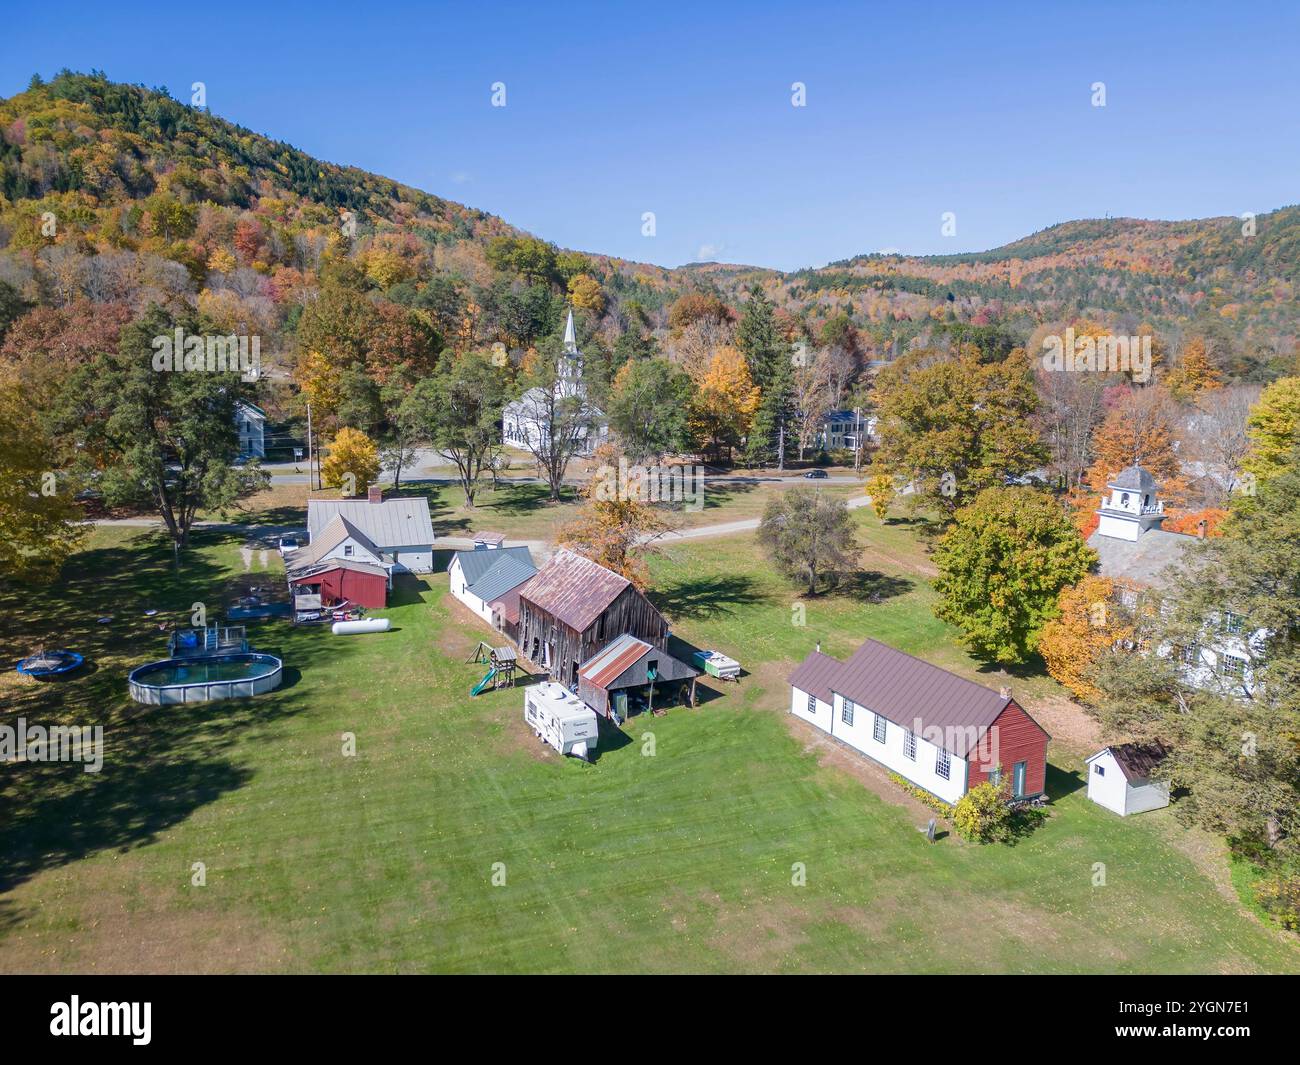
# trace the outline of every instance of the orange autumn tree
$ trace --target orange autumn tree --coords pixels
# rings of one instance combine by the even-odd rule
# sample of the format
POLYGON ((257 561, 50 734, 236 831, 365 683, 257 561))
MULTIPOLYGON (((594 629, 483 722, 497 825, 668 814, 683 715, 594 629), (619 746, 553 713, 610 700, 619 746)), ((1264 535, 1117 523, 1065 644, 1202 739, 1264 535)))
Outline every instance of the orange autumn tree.
POLYGON ((1059 617, 1044 624, 1037 646, 1046 663, 1049 674, 1082 700, 1093 703, 1102 694, 1087 678, 1090 670, 1102 654, 1132 634, 1112 605, 1116 588, 1109 578, 1090 575, 1062 590, 1058 599, 1059 617))
POLYGON ((572 521, 561 528, 556 536, 558 543, 623 576, 643 591, 648 586, 648 573, 643 556, 650 543, 668 530, 669 526, 654 505, 646 501, 635 480, 622 477, 628 466, 622 452, 613 444, 603 444, 594 454, 596 469, 581 490, 584 502, 572 521))
POLYGON ((1221 388, 1223 384, 1222 375, 1210 358, 1205 339, 1195 335, 1183 346, 1180 366, 1165 374, 1164 381, 1174 398, 1181 400, 1195 400, 1201 393, 1221 388))
POLYGON ((1206 523, 1206 537, 1220 536, 1219 524, 1229 515, 1226 509, 1215 507, 1208 507, 1198 510, 1177 512, 1166 517, 1160 526, 1164 531, 1194 535, 1198 534, 1200 523, 1203 519, 1206 523))
POLYGON ((1167 391, 1159 387, 1127 390, 1110 411, 1093 436, 1094 462, 1088 473, 1088 483, 1094 493, 1105 493, 1107 482, 1112 476, 1133 465, 1140 466, 1152 475, 1159 485, 1162 498, 1168 500, 1184 493, 1186 489, 1175 447, 1178 410, 1167 391))

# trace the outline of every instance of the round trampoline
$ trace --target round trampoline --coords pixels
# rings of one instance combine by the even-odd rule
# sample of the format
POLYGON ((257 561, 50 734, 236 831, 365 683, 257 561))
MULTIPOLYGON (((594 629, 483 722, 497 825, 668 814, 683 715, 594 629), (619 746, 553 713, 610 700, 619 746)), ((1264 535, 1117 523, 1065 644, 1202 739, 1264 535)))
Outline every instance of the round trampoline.
POLYGON ((83 664, 84 658, 78 653, 66 650, 55 650, 51 651, 39 651, 19 661, 15 669, 22 674, 38 678, 53 677, 71 672, 83 664))

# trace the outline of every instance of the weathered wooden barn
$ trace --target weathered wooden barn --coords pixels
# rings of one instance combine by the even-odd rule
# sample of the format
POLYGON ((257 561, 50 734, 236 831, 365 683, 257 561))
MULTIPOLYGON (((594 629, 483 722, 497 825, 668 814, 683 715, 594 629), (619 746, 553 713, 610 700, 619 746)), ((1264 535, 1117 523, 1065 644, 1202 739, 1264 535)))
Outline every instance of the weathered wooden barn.
POLYGON ((565 548, 556 553, 519 592, 518 646, 523 655, 546 670, 550 678, 577 692, 581 667, 617 638, 627 633, 665 653, 669 631, 667 621, 639 590, 622 576, 565 548))
POLYGON ((631 635, 622 635, 582 666, 579 672, 578 696, 597 713, 621 723, 634 713, 666 707, 675 703, 691 706, 695 705, 695 681, 698 671, 663 651, 631 635))

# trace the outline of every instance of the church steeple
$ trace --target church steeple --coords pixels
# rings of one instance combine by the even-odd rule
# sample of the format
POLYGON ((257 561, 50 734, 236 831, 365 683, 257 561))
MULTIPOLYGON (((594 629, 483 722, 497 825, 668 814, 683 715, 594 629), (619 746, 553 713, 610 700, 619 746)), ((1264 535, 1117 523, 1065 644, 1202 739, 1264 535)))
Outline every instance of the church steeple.
POLYGON ((576 340, 576 334, 574 318, 572 308, 569 308, 563 340, 563 349, 566 354, 577 355, 578 351, 576 340))

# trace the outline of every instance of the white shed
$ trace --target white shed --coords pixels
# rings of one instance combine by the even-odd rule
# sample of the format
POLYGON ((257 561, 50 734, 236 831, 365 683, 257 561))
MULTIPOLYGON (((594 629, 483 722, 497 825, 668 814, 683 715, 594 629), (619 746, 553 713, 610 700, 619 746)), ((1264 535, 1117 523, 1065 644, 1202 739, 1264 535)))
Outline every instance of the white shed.
POLYGON ((525 720, 538 736, 562 754, 587 759, 598 743, 598 725, 596 712, 560 684, 547 681, 525 688, 525 720))
POLYGON ((1110 746, 1087 759, 1088 783, 1087 794, 1091 800, 1122 816, 1139 813, 1168 806, 1170 799, 1169 781, 1152 780, 1151 776, 1168 754, 1167 749, 1157 742, 1150 744, 1127 743, 1110 746))

